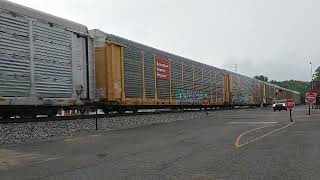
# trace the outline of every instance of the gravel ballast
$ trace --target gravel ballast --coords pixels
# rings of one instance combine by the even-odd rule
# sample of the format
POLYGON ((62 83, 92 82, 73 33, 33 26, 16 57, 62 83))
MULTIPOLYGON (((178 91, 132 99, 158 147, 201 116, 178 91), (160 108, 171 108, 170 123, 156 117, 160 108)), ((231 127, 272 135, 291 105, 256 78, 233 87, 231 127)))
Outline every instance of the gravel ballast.
MULTIPOLYGON (((78 136, 90 134, 97 132, 95 129, 96 127, 96 119, 82 119, 80 120, 65 120, 61 121, 39 122, 20 123, 6 124, 0 124, 0 145, 8 144, 12 144, 31 143, 51 140, 56 138, 78 136)), ((98 131, 107 131, 114 130, 127 129, 148 126, 158 124, 168 123, 178 121, 196 119, 206 116, 204 112, 195 111, 197 112, 166 113, 155 114, 145 115, 133 115, 114 117, 102 118, 98 119, 98 131)))

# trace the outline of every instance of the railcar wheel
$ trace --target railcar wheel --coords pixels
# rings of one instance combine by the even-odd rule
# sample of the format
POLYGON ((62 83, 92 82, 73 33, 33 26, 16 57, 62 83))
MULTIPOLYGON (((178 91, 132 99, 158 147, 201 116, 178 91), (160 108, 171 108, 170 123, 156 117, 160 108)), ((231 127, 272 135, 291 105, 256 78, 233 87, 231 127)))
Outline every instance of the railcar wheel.
POLYGON ((126 111, 127 110, 121 107, 119 107, 118 109, 117 107, 117 112, 120 114, 125 114, 126 111))
POLYGON ((102 110, 105 114, 109 114, 110 112, 110 110, 106 108, 103 108, 102 110))
POLYGON ((18 115, 23 118, 29 118, 27 119, 32 118, 36 118, 37 114, 33 112, 28 112, 18 115))
POLYGON ((9 116, 5 115, 0 115, 0 120, 4 120, 9 118, 9 116))
POLYGON ((0 115, 0 120, 7 119, 9 114, 5 112, 2 112, 0 115))
POLYGON ((57 114, 59 110, 54 109, 50 109, 50 111, 49 109, 47 113, 48 117, 55 117, 57 114))
POLYGON ((81 115, 88 115, 90 113, 91 109, 92 108, 87 107, 83 107, 85 108, 82 108, 79 110, 81 115))
POLYGON ((134 108, 133 110, 132 108, 132 112, 135 114, 139 113, 138 112, 138 108, 134 108))
POLYGON ((177 107, 173 107, 172 110, 177 111, 180 109, 177 107))

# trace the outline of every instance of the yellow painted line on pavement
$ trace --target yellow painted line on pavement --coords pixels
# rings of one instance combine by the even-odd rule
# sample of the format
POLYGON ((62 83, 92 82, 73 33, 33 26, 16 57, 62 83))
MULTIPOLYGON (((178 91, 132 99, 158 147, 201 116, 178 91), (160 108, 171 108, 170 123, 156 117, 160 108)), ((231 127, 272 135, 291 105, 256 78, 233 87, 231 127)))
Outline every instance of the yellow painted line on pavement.
POLYGON ((236 147, 240 147, 239 143, 242 136, 244 136, 246 134, 257 130, 266 128, 278 125, 279 124, 273 124, 271 125, 263 126, 258 128, 252 129, 241 134, 237 137, 235 145, 236 147))
POLYGON ((296 122, 291 122, 293 123, 290 123, 278 129, 272 131, 268 133, 254 139, 242 144, 239 144, 241 137, 248 133, 261 129, 278 125, 279 124, 268 125, 270 126, 265 126, 253 129, 245 132, 238 136, 236 140, 235 145, 238 149, 239 148, 248 144, 254 142, 267 136, 273 133, 281 130, 290 126, 294 124, 296 122))

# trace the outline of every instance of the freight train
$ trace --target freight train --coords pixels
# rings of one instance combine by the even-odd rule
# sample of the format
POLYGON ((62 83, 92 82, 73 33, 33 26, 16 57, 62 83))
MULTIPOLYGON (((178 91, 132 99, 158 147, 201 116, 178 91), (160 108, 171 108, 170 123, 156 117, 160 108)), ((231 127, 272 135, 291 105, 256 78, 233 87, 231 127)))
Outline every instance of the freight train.
POLYGON ((225 70, 204 64, 119 37, 99 30, 90 30, 85 26, 4 0, 0 4, 0 116, 4 118, 16 115, 23 117, 31 117, 42 114, 54 116, 59 109, 77 109, 81 111, 92 108, 100 108, 106 113, 113 111, 124 112, 128 110, 167 108, 178 109, 198 107, 203 107, 202 100, 207 98, 209 107, 230 107, 244 105, 253 106, 263 104, 271 104, 274 99, 282 99, 291 98, 300 104, 300 93, 225 70))

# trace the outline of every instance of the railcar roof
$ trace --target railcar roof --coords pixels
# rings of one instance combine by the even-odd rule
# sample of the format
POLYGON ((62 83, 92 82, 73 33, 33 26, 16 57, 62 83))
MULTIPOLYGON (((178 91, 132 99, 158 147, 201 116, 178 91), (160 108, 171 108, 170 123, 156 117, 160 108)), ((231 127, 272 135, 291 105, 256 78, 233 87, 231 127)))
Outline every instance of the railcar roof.
POLYGON ((187 61, 194 64, 198 64, 204 66, 209 66, 216 69, 223 71, 224 69, 219 68, 206 64, 196 61, 180 56, 175 54, 158 49, 130 40, 113 34, 109 34, 97 29, 94 29, 89 31, 92 37, 95 38, 100 37, 98 38, 102 38, 103 35, 103 40, 117 42, 122 42, 119 44, 122 44, 128 46, 133 46, 137 47, 151 51, 155 52, 155 51, 159 52, 158 56, 159 55, 165 56, 169 58, 175 57, 180 60, 187 62, 187 61))
POLYGON ((200 64, 204 66, 209 66, 213 68, 220 69, 218 70, 224 71, 244 77, 251 79, 254 81, 262 82, 275 87, 278 88, 279 88, 299 94, 301 93, 288 89, 272 84, 265 82, 240 74, 235 73, 227 70, 218 68, 213 66, 202 63, 186 58, 180 56, 161 50, 142 44, 125 38, 117 36, 118 35, 109 34, 97 29, 94 29, 89 31, 91 35, 94 38, 103 38, 103 40, 118 42, 122 42, 119 44, 128 45, 132 45, 141 48, 145 49, 149 49, 152 51, 157 51, 161 53, 161 54, 169 57, 177 57, 182 60, 185 61, 189 61, 195 64, 195 63, 200 64))
POLYGON ((83 33, 87 33, 88 32, 88 28, 84 25, 79 24, 72 21, 67 20, 59 17, 42 12, 28 7, 24 6, 5 0, 0 0, 0 9, 8 11, 15 13, 19 15, 23 15, 27 16, 31 18, 38 19, 43 21, 48 22, 59 25, 64 27, 69 28, 75 31, 83 33))

